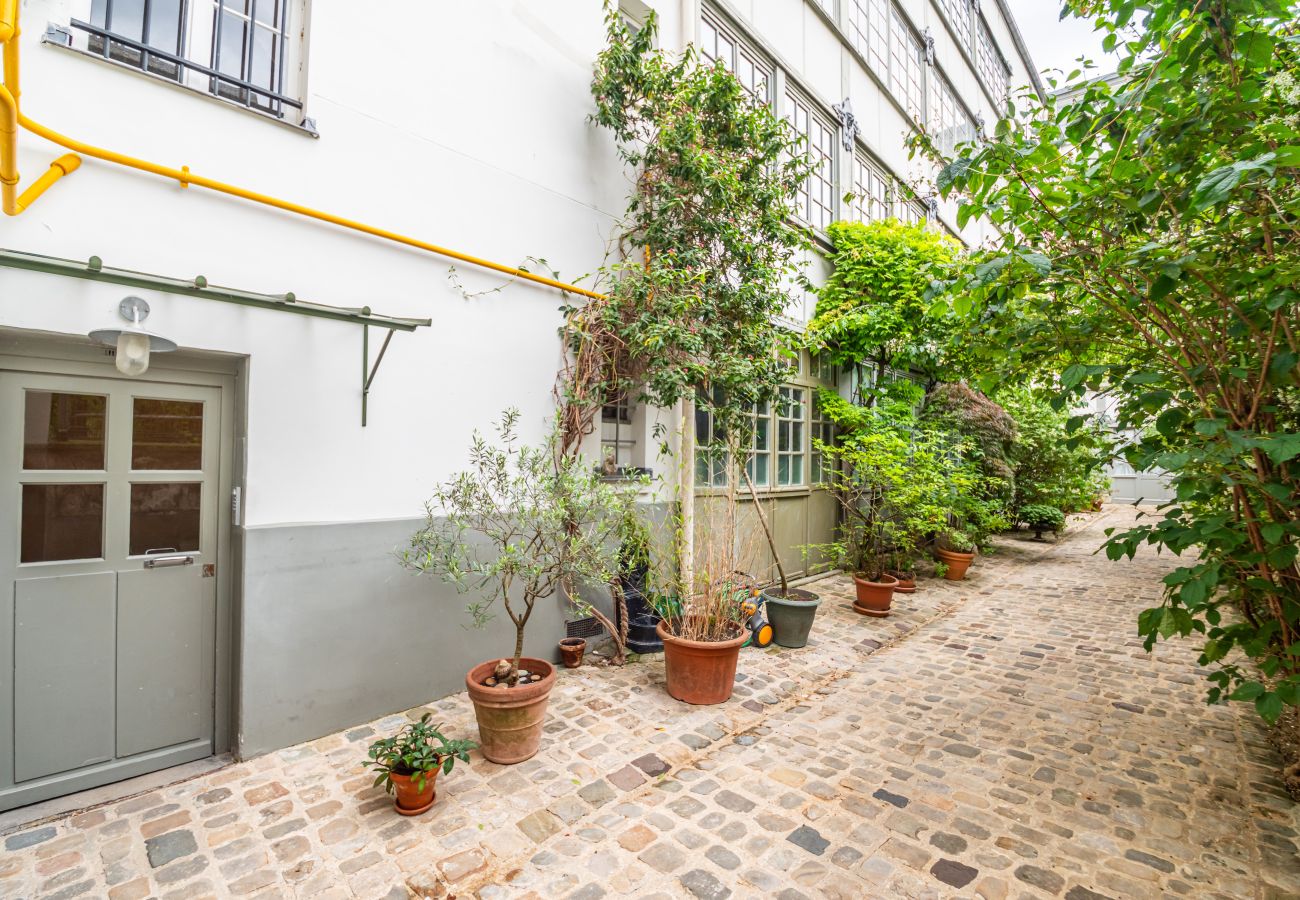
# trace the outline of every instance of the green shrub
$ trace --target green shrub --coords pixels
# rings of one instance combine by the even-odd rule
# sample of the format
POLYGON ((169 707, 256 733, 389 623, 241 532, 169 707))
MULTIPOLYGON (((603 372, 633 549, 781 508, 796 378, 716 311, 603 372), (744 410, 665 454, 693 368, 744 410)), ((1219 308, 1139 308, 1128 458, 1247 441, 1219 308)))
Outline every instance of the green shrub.
POLYGON ((1065 517, 1061 510, 1053 506, 1041 504, 1029 504, 1020 509, 1018 519, 1035 532, 1035 537, 1041 539, 1043 532, 1059 533, 1065 529, 1065 517))

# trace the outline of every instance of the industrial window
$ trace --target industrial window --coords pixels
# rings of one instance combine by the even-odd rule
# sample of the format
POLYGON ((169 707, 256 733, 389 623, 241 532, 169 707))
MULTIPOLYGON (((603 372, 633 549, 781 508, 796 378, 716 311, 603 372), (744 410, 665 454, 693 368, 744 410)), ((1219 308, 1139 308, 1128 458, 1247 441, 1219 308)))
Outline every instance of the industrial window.
POLYGON ((988 89, 999 102, 1008 97, 1009 89, 1010 68, 1000 52, 986 22, 981 18, 978 24, 978 37, 976 49, 976 64, 978 72, 988 89))
POLYGON ((835 218, 835 184, 834 157, 835 132, 829 122, 797 95, 787 91, 785 98, 785 117, 794 133, 805 138, 805 149, 813 163, 813 171, 798 190, 796 200, 798 215, 816 229, 825 229, 835 218))
POLYGON ((835 18, 835 0, 815 0, 816 4, 826 12, 830 17, 835 18))
POLYGON ((851 0, 848 17, 849 35, 852 46, 867 59, 869 65, 884 79, 889 73, 888 55, 889 34, 888 27, 889 0, 851 0))
POLYGON ((304 0, 91 0, 89 23, 74 18, 70 23, 74 31, 73 46, 248 107, 303 124, 299 69, 302 53, 296 35, 302 32, 305 13, 304 0))
POLYGON ((815 484, 823 484, 827 479, 827 461, 823 452, 818 449, 818 443, 829 447, 834 445, 834 424, 824 414, 819 403, 814 400, 811 416, 811 432, 812 442, 810 452, 810 483, 815 484))
MULTIPOLYGON (((725 487, 728 482, 729 459, 725 432, 716 421, 710 409, 709 395, 701 391, 697 396, 695 412, 696 445, 695 454, 695 484, 701 487, 725 487)), ((715 389, 713 396, 717 402, 721 402, 721 394, 715 389)))
POLYGON ((771 408, 769 403, 763 402, 756 405, 751 416, 752 437, 751 448, 747 465, 747 472, 755 487, 766 487, 770 485, 772 448, 771 429, 771 408))
POLYGON ((851 212, 854 220, 862 222, 882 220, 889 217, 889 181, 880 168, 871 163, 859 151, 854 158, 854 175, 853 196, 851 212))
POLYGON ((771 103, 772 68, 762 56, 736 36, 733 31, 712 16, 707 14, 701 18, 699 48, 705 58, 711 60, 721 60, 725 66, 735 74, 741 83, 758 102, 771 103))
POLYGON ((971 46, 972 28, 974 12, 971 0, 941 0, 941 5, 947 17, 953 28, 959 42, 968 48, 971 46))
POLYGON ((919 201, 911 200, 900 200, 898 211, 898 218, 905 223, 913 225, 922 224, 927 221, 927 215, 924 207, 919 201))
POLYGON ((924 116, 923 76, 922 71, 924 50, 920 41, 913 33, 897 9, 891 11, 892 19, 890 49, 890 90, 913 118, 919 120, 924 116))
POLYGON ((799 486, 805 484, 804 461, 806 450, 805 421, 806 413, 805 388, 782 386, 779 391, 776 407, 776 421, 777 485, 782 487, 789 486, 799 486))
POLYGON ((958 143, 975 140, 975 125, 957 98, 956 93, 945 77, 936 70, 930 74, 931 98, 928 121, 928 130, 940 152, 949 156, 953 154, 958 143))
POLYGON ((635 405, 627 395, 612 399, 601 407, 601 457, 603 470, 610 475, 637 464, 636 455, 637 444, 633 429, 635 405))

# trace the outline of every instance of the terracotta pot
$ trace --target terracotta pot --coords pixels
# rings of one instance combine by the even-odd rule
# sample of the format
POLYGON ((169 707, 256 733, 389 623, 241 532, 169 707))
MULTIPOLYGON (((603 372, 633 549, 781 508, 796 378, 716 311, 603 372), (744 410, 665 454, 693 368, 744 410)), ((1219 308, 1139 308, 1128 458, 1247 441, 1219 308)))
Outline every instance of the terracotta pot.
POLYGON ((858 613, 874 617, 887 617, 892 603, 892 597, 899 580, 890 575, 886 574, 881 577, 882 581, 871 581, 855 575, 856 598, 853 609, 858 613))
POLYGON ((431 808, 436 799, 436 778, 439 770, 435 769, 424 776, 423 789, 417 790, 415 776, 392 773, 390 777, 395 791, 395 808, 399 814, 407 816, 417 816, 431 808))
POLYGON ((764 592, 767 617, 774 630, 774 642, 783 647, 794 649, 805 647, 816 614, 821 601, 817 595, 807 590, 791 589, 782 597, 778 588, 776 593, 764 592))
POLYGON ((915 578, 915 573, 905 573, 893 570, 888 573, 898 581, 894 589, 895 593, 909 594, 914 593, 917 589, 915 578))
POLYGON ((484 757, 492 762, 505 765, 518 763, 533 757, 539 748, 549 695, 557 679, 555 667, 550 663, 540 659, 524 657, 520 660, 520 668, 543 676, 542 681, 514 687, 485 687, 482 682, 490 676, 497 663, 497 658, 480 664, 470 670, 466 677, 467 690, 474 705, 480 733, 480 749, 484 757))
POLYGON ((944 575, 945 579, 953 581, 963 580, 968 569, 974 559, 975 553, 965 553, 936 547, 936 554, 940 561, 946 564, 948 568, 944 575))
POLYGON ((571 669, 581 667, 586 645, 585 639, 579 638, 564 638, 559 643, 564 667, 571 669))
POLYGON ((725 702, 732 694, 740 648, 750 636, 743 628, 737 637, 726 641, 704 642, 678 638, 668 632, 666 624, 661 621, 657 627, 657 634, 664 643, 666 678, 666 691, 674 698, 690 704, 709 705, 725 702))

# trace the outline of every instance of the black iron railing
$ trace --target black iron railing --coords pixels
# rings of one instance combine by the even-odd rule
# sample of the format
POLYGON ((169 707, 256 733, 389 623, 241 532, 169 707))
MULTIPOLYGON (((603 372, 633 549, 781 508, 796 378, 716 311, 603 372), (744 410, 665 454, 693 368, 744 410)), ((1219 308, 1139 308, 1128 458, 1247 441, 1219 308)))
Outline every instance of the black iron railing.
MULTIPOLYGON (((102 56, 184 84, 184 73, 195 73, 209 80, 208 92, 225 99, 284 118, 286 107, 301 112, 303 103, 299 100, 240 77, 233 76, 160 47, 151 41, 149 8, 150 3, 146 0, 141 41, 112 31, 112 0, 105 0, 104 27, 74 19, 70 23, 71 27, 87 34, 89 51, 102 56)), ((276 39, 282 44, 277 54, 276 83, 282 86, 285 61, 284 37, 281 33, 276 39)), ((183 46, 185 27, 185 7, 182 6, 176 46, 183 46)), ((214 46, 219 46, 222 16, 216 16, 213 40, 214 46)), ((245 42, 251 45, 254 26, 251 19, 246 26, 245 42)), ((241 61, 241 70, 247 69, 248 51, 241 61)))

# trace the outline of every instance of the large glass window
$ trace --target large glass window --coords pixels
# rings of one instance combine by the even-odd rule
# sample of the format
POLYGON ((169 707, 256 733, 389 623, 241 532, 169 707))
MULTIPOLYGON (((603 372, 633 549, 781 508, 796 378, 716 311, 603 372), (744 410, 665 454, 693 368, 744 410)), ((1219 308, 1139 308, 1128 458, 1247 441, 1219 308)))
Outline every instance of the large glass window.
POLYGON ((860 152, 854 156, 854 178, 852 207, 851 211, 854 220, 862 222, 882 220, 889 217, 889 181, 882 171, 860 152))
POLYGON ((304 14, 303 0, 92 0, 90 22, 71 20, 71 25, 84 37, 88 51, 283 118, 291 112, 301 121, 302 104, 298 96, 297 67, 304 14))
POLYGON ((889 72, 888 46, 889 42, 888 20, 889 0, 851 0, 848 17, 848 31, 852 46, 867 59, 868 63, 883 79, 889 72))
POLYGON ((771 433, 771 411, 770 404, 764 402, 756 405, 751 418, 753 432, 751 450, 747 464, 747 472, 755 487, 766 487, 770 485, 772 448, 771 433))
POLYGON ((636 465, 635 458, 636 442, 633 430, 634 403, 625 395, 614 399, 602 406, 601 417, 601 455, 602 463, 606 471, 615 471, 636 465))
POLYGON ((823 484, 827 479, 827 470, 828 463, 824 453, 818 449, 818 443, 828 446, 834 446, 834 425, 824 414, 819 403, 814 400, 811 419, 810 474, 810 480, 812 484, 823 484))
MULTIPOLYGON (((716 421, 709 407, 709 395, 702 393, 696 399, 695 414, 696 444, 695 453, 695 482, 698 487, 725 487, 728 482, 728 469, 729 463, 725 432, 716 421)), ((720 401, 720 394, 714 393, 714 397, 720 401)))
POLYGON ((913 33, 899 12, 891 9, 890 76, 890 90, 912 117, 920 121, 924 116, 923 76, 922 72, 924 49, 919 39, 913 33))
POLYGON ((834 152, 835 132, 828 120, 824 118, 799 96, 787 91, 785 99, 785 118, 795 133, 805 138, 805 148, 815 167, 799 190, 796 200, 800 217, 815 228, 824 229, 835 219, 835 197, 834 152))
POLYGON ((973 9, 971 0, 941 0, 941 5, 953 27, 959 41, 968 48, 971 44, 973 9))
POLYGON ((930 73, 931 98, 927 128, 941 153, 952 156, 958 143, 975 139, 974 123, 958 100, 956 93, 946 78, 936 70, 930 73))
POLYGON ((776 406, 777 454, 777 486, 796 486, 805 484, 804 457, 806 450, 805 419, 806 413, 805 388, 782 386, 776 406))
POLYGON ((742 41, 726 26, 710 15, 705 15, 701 20, 699 48, 703 56, 710 60, 719 60, 736 75, 741 84, 760 102, 767 103, 771 101, 772 68, 762 56, 742 41))
POLYGON ((979 74, 994 97, 1000 101, 1006 98, 1009 92, 1010 69, 999 50, 986 22, 981 18, 978 23, 978 30, 976 52, 976 65, 979 74))

